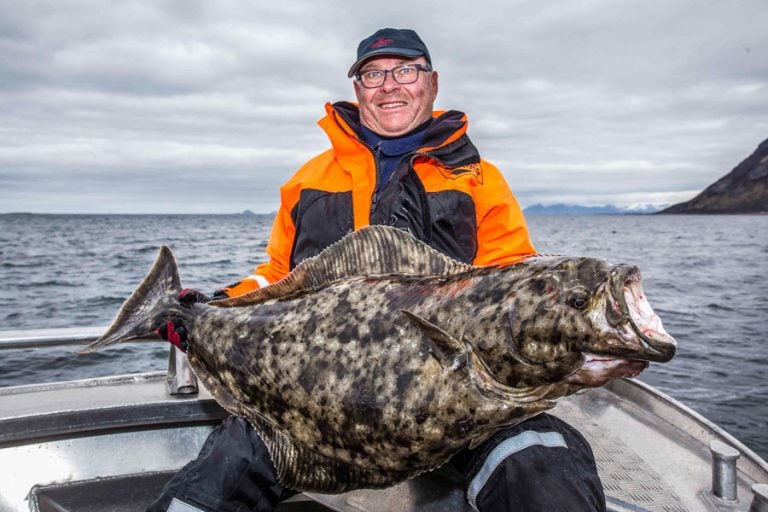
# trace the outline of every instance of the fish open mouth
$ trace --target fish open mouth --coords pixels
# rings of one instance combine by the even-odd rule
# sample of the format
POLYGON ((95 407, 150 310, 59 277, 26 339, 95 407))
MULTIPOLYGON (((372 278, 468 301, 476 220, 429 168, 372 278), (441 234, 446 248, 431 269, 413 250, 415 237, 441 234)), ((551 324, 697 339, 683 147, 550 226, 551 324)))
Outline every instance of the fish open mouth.
POLYGON ((573 385, 588 387, 598 387, 603 385, 610 381, 621 378, 636 377, 649 366, 649 362, 644 360, 624 359, 623 358, 589 354, 587 353, 583 364, 578 370, 566 378, 566 382, 573 385))
POLYGON ((676 351, 676 340, 664 330, 661 320, 655 313, 648 302, 642 288, 640 272, 634 267, 627 275, 623 285, 622 293, 624 305, 632 327, 635 332, 642 340, 645 345, 649 361, 665 362, 671 359, 676 351))

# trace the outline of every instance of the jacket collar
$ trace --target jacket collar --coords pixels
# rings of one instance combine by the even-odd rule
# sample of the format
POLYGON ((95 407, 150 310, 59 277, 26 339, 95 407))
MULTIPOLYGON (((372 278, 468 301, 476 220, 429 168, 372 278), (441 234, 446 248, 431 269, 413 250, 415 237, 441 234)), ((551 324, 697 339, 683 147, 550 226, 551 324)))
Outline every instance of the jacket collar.
MULTIPOLYGON (((480 156, 466 134, 468 123, 466 115, 459 110, 433 111, 433 121, 426 131, 420 153, 427 153, 445 165, 454 166, 480 162, 480 156)), ((327 133, 339 160, 360 158, 361 154, 368 158, 368 147, 363 141, 358 104, 348 102, 338 102, 334 104, 326 104, 327 115, 318 123, 327 133)))

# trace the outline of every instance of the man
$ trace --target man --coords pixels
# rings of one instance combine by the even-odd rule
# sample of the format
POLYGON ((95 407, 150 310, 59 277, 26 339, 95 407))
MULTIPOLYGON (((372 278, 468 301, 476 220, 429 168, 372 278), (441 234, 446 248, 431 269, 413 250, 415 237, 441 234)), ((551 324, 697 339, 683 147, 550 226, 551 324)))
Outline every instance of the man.
MULTIPOLYGON (((535 252, 521 211, 499 170, 482 159, 468 136, 466 115, 456 111, 432 112, 439 85, 427 47, 413 30, 381 29, 360 43, 356 60, 350 71, 358 104, 342 102, 326 106, 327 116, 319 123, 329 136, 332 148, 309 161, 281 189, 281 203, 267 248, 270 261, 257 267, 253 275, 217 293, 235 297, 282 278, 301 260, 313 256, 348 233, 370 224, 386 224, 409 231, 412 235, 453 258, 477 265, 507 265, 535 252)), ((479 511, 580 511, 605 510, 605 501, 590 447, 579 433, 553 416, 544 414, 501 432, 474 450, 463 450, 451 462, 466 478, 469 505, 479 511)), ((149 510, 186 511, 268 511, 295 492, 282 487, 276 478, 274 467, 258 435, 240 418, 229 418, 209 437, 198 458, 186 466, 167 485, 163 495, 149 510)), ((159 331, 166 338, 183 345, 183 335, 170 323, 159 331)), ((196 294, 192 300, 206 300, 196 294)))

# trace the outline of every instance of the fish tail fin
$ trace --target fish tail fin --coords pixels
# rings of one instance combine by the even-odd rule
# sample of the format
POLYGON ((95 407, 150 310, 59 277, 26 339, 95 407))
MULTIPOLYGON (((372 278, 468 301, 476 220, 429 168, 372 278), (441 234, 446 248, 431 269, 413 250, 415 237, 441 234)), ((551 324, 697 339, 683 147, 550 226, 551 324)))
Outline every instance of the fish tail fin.
POLYGON ((496 402, 522 404, 530 404, 537 403, 537 408, 544 410, 554 406, 555 402, 546 399, 552 394, 551 386, 542 386, 519 388, 509 386, 499 381, 493 374, 490 369, 471 344, 454 336, 423 318, 406 310, 401 310, 403 314, 433 342, 433 353, 444 367, 458 370, 465 367, 473 383, 481 394, 492 401, 496 402))
POLYGON ((141 283, 124 303, 106 332, 99 338, 83 349, 80 353, 89 353, 97 351, 106 346, 152 334, 156 326, 158 315, 167 305, 170 297, 175 298, 181 288, 181 283, 176 262, 171 250, 166 246, 162 246, 155 262, 148 274, 141 283))

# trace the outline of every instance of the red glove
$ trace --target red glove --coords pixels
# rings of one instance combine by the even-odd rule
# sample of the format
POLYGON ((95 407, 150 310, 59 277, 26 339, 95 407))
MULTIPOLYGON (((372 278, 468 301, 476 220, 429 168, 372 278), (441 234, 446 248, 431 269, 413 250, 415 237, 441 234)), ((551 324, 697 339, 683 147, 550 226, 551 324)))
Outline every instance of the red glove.
MULTIPOLYGON (((175 318, 171 318, 166 321, 165 325, 161 325, 155 332, 163 339, 170 342, 184 352, 188 350, 188 332, 181 319, 175 318)), ((198 290, 185 288, 177 296, 179 303, 185 307, 189 307, 195 303, 204 303, 210 301, 208 297, 198 290)))
POLYGON ((155 332, 163 339, 169 342, 184 352, 186 352, 188 348, 188 337, 186 328, 179 322, 175 320, 167 320, 165 325, 160 326, 155 332))

